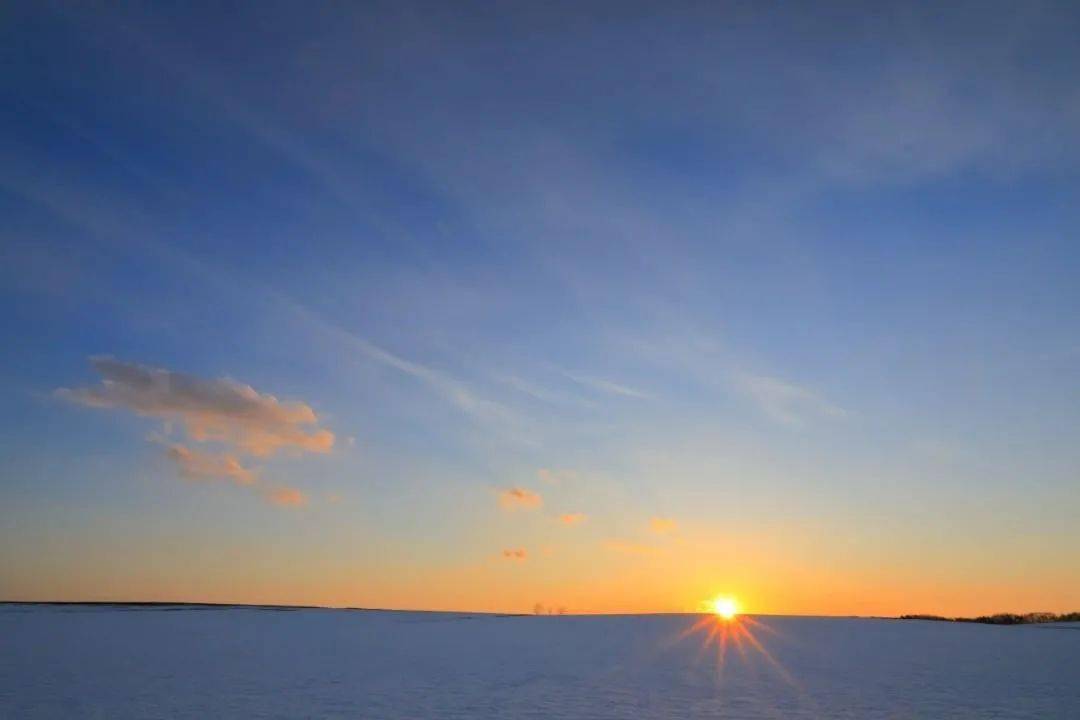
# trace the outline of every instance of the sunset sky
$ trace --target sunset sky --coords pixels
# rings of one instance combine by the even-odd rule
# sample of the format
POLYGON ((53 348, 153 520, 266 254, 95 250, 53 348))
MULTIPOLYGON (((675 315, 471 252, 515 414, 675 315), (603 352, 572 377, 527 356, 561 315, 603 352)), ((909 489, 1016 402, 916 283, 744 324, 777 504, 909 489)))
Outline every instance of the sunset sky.
POLYGON ((0 401, 0 599, 224 601, 522 612, 538 603, 575 612, 693 611, 717 592, 735 596, 747 612, 824 614, 971 613, 1080 610, 1080 49, 1080 15, 1070 3, 872 4, 819 5, 813 12, 755 3, 376 3, 120 4, 13 2, 0 9, 0 401))

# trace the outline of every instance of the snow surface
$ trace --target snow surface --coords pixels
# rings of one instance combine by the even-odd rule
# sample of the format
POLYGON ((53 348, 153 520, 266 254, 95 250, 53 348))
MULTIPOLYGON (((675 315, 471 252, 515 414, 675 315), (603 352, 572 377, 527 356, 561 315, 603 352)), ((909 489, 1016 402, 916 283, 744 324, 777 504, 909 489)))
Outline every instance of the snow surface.
POLYGON ((507 617, 463 614, 324 610, 79 608, 0 605, 0 718, 785 718, 1080 718, 1080 626, 998 626, 861 619, 762 617, 755 635, 777 664, 750 646, 729 650, 720 672, 714 645, 702 650, 702 633, 679 637, 698 618, 685 616, 507 617))

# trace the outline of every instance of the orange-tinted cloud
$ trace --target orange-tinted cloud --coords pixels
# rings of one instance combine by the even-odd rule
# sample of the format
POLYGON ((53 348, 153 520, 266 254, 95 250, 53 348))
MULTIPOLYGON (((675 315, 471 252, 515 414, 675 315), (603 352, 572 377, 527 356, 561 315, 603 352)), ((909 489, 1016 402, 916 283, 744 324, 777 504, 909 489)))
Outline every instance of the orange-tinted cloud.
POLYGON ((503 558, 519 562, 527 559, 527 551, 522 548, 517 548, 515 549, 504 549, 502 552, 503 558))
POLYGON ((257 479, 257 472, 243 466, 234 455, 204 453, 179 444, 172 444, 167 447, 166 454, 179 468, 182 475, 187 478, 197 480, 222 479, 230 480, 239 485, 249 486, 255 484, 257 479))
POLYGON ((567 513, 559 516, 558 518, 558 522, 563 525, 570 526, 581 524, 587 520, 587 516, 583 513, 567 513))
POLYGON ((542 506, 542 497, 537 493, 527 489, 518 487, 514 487, 502 490, 499 494, 499 501, 502 508, 511 509, 521 508, 532 509, 542 506))
MULTIPOLYGON (((90 407, 123 409, 141 416, 162 419, 168 428, 178 423, 192 441, 221 443, 229 448, 227 452, 204 452, 179 443, 166 443, 166 454, 177 466, 184 477, 195 480, 223 479, 244 486, 255 487, 259 485, 257 470, 245 466, 237 455, 269 456, 280 450, 325 453, 334 445, 334 433, 318 427, 318 419, 311 407, 301 402, 285 402, 230 379, 209 380, 182 373, 122 361, 107 357, 95 357, 90 361, 101 377, 101 383, 95 387, 56 390, 57 396, 90 407)), ((269 501, 280 506, 299 506, 307 503, 307 496, 299 490, 284 487, 268 490, 258 487, 269 501)))
POLYGON ((677 530, 678 524, 673 518, 654 517, 649 520, 649 527, 650 531, 656 534, 664 535, 673 533, 677 530))
POLYGON ((304 506, 308 503, 308 499, 307 495, 298 489, 286 487, 281 487, 270 491, 267 495, 268 500, 275 505, 282 507, 297 507, 304 506))
POLYGON ((125 362, 108 357, 91 358, 92 365, 102 378, 101 384, 95 387, 57 390, 57 395, 89 407, 126 409, 139 415, 181 423, 191 440, 218 442, 233 446, 236 450, 257 456, 271 455, 281 449, 322 453, 328 452, 334 444, 334 433, 317 427, 318 419, 312 408, 301 402, 282 402, 272 395, 258 392, 250 386, 227 379, 209 380, 182 373, 125 362))

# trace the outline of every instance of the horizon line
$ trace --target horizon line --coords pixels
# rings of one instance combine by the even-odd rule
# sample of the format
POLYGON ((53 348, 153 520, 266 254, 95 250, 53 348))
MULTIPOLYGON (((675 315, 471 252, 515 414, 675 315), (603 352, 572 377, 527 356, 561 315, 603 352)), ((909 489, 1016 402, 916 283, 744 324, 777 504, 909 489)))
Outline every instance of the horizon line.
MULTIPOLYGON (((556 613, 539 613, 524 611, 506 611, 402 608, 268 603, 142 600, 0 600, 0 605, 104 606, 163 607, 188 606, 192 607, 300 610, 339 610, 373 612, 403 612, 536 617, 561 616, 556 613)), ((739 615, 773 617, 808 617, 886 619, 899 619, 899 616, 841 614, 740 612, 739 615)), ((709 611, 575 612, 567 611, 562 616, 624 616, 667 615, 710 615, 709 611)))
MULTIPOLYGON (((708 611, 591 612, 544 613, 499 611, 371 607, 298 604, 146 600, 0 600, 0 605, 93 606, 120 606, 154 608, 168 607, 219 608, 287 610, 333 610, 367 612, 399 612, 480 615, 500 617, 560 617, 611 616, 710 615, 708 611)), ((897 615, 869 615, 845 614, 740 612, 744 616, 778 617, 876 619, 896 620, 907 619, 935 619, 946 620, 967 619, 960 616, 937 616, 926 613, 905 613, 897 615)), ((999 615, 1065 615, 1073 613, 1055 613, 1039 611, 1019 612, 1005 611, 975 617, 999 615)))

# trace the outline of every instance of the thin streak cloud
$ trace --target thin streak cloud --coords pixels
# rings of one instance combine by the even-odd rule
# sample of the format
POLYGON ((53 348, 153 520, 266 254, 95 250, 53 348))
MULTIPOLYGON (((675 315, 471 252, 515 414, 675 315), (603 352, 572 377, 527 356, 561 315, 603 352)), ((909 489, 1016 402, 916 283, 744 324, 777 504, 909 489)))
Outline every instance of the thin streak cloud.
POLYGON ((781 424, 793 426, 801 426, 812 416, 839 418, 847 415, 847 411, 829 402, 817 393, 804 387, 773 377, 749 374, 740 374, 735 379, 736 386, 753 400, 764 415, 781 424))
POLYGON ((569 373, 565 373, 568 378, 583 386, 602 393, 618 396, 639 399, 650 399, 651 395, 635 388, 606 379, 569 373))

